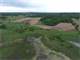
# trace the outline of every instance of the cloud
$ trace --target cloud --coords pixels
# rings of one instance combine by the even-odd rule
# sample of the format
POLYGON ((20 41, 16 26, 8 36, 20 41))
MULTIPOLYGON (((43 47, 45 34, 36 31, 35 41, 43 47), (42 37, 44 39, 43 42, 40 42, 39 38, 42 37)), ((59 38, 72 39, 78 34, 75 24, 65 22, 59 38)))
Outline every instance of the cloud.
POLYGON ((0 3, 0 4, 4 5, 13 6, 25 8, 28 7, 38 7, 36 8, 41 7, 42 3, 41 4, 42 0, 41 1, 35 0, 1 0, 0 3))
POLYGON ((0 3, 0 4, 5 5, 11 6, 22 7, 31 7, 31 5, 27 3, 25 3, 25 4, 21 2, 18 0, 1 0, 0 3))
POLYGON ((37 3, 35 4, 35 2, 31 2, 32 0, 26 1, 26 0, 17 0, 16 1, 15 0, 13 1, 13 0, 5 0, 5 1, 3 0, 2 2, 0 1, 0 12, 40 12, 44 10, 44 8, 41 7, 41 4, 38 3, 38 4, 37 3), (39 4, 39 5, 38 5, 39 4))
POLYGON ((24 8, 11 6, 0 5, 0 12, 42 12, 44 10, 40 8, 31 8, 27 7, 29 8, 24 8))
POLYGON ((37 6, 38 7, 43 6, 44 2, 46 3, 46 0, 16 0, 19 2, 24 4, 28 4, 33 6, 37 6))
POLYGON ((45 7, 44 6, 45 10, 45 11, 50 12, 80 12, 80 7, 79 9, 80 4, 80 0, 54 0, 56 1, 52 0, 54 1, 50 0, 47 0, 45 4, 44 3, 45 7))
POLYGON ((31 11, 35 12, 36 10, 32 8, 22 8, 10 6, 0 6, 0 12, 31 12, 31 11))
POLYGON ((41 10, 39 6, 37 7, 38 6, 31 4, 33 3, 29 3, 31 2, 29 1, 24 2, 26 3, 22 2, 24 0, 1 0, 0 3, 0 12, 36 12, 38 9, 39 13, 41 10), (39 10, 40 10, 40 11, 39 12, 39 10))
POLYGON ((80 0, 0 0, 0 11, 7 11, 5 12, 9 11, 7 12, 12 11, 10 12, 14 11, 13 12, 17 11, 28 12, 28 11, 31 12, 29 11, 34 12, 80 12, 80 7, 79 9, 80 4, 80 0), (2 6, 3 6, 3 7, 2 8, 2 6))

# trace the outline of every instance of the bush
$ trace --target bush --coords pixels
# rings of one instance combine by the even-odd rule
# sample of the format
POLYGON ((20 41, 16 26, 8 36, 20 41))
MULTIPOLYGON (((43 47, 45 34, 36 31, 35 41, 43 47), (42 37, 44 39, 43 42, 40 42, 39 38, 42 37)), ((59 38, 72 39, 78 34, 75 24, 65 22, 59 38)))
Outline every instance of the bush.
POLYGON ((6 29, 10 31, 19 32, 17 33, 22 33, 26 31, 32 31, 36 30, 40 30, 42 29, 36 26, 27 25, 22 23, 7 23, 3 25, 2 26, 0 26, 4 28, 6 25, 6 29))
POLYGON ((6 29, 6 25, 4 24, 0 24, 0 29, 6 29))
POLYGON ((40 21, 43 23, 41 24, 51 25, 55 25, 61 22, 72 22, 70 18, 66 17, 43 17, 40 21))

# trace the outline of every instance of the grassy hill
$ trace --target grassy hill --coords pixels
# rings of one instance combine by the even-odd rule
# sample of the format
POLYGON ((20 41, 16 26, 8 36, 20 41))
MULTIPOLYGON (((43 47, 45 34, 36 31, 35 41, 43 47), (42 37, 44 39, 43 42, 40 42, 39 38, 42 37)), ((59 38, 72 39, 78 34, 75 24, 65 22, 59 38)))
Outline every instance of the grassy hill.
POLYGON ((2 58, 0 59, 7 59, 5 60, 9 59, 8 60, 12 58, 19 59, 26 59, 24 60, 28 59, 28 60, 32 58, 33 56, 34 58, 35 52, 34 47, 28 43, 26 42, 25 44, 25 36, 26 38, 29 37, 42 37, 41 41, 42 41, 44 45, 48 47, 49 49, 54 50, 58 52, 64 53, 65 55, 69 57, 73 60, 78 60, 80 59, 80 55, 79 51, 80 53, 80 48, 77 47, 69 43, 68 41, 73 41, 75 38, 76 40, 79 35, 77 31, 69 32, 60 31, 54 30, 47 30, 39 28, 39 27, 28 25, 23 24, 19 23, 6 23, 5 26, 7 28, 4 28, 0 27, 1 38, 2 46, 0 48, 1 48, 0 51, 0 55, 2 58), (26 52, 27 51, 29 52, 26 52))

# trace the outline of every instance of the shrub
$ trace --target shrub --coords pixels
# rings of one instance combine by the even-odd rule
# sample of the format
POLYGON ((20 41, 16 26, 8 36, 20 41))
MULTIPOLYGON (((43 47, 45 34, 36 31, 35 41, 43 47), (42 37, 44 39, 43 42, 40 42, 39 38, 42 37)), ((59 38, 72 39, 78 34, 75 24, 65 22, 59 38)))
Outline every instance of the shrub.
POLYGON ((40 21, 43 23, 41 24, 51 25, 55 25, 61 22, 72 22, 70 18, 66 17, 43 17, 40 21))

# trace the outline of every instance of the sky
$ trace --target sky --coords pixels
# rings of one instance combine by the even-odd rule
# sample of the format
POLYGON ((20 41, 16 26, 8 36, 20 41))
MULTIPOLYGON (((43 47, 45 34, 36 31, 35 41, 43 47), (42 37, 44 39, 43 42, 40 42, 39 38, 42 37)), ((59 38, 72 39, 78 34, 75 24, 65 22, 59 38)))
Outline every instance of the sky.
POLYGON ((0 12, 80 12, 80 6, 79 8, 80 4, 80 0, 0 0, 0 12))

